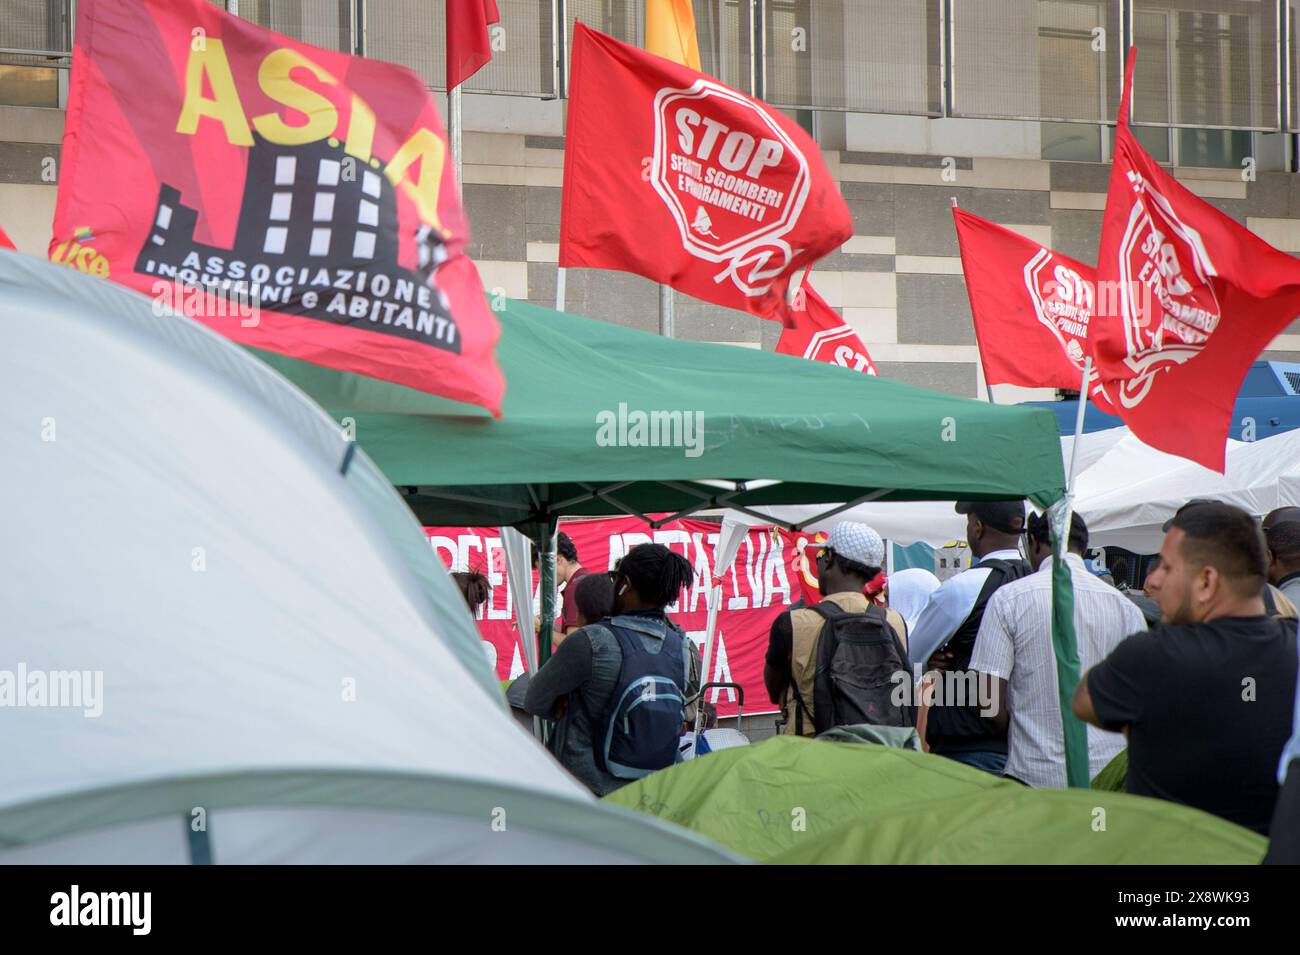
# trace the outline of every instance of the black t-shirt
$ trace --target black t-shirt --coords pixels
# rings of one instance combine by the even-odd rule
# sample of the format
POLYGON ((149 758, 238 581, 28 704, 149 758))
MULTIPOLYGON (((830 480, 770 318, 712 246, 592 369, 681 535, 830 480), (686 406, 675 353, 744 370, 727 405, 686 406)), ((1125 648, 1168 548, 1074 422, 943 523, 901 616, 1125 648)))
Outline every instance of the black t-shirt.
POLYGON ((1276 772, 1280 755, 1290 736, 1296 689, 1297 660, 1296 623, 1261 617, 1222 618, 1202 624, 1160 626, 1127 638, 1085 677, 1095 712, 1104 728, 1116 731, 1128 726, 1129 762, 1126 791, 1193 806, 1266 834, 1278 792, 1276 772))
MULTIPOLYGON (((765 674, 769 687, 773 684, 781 691, 788 686, 791 676, 791 663, 793 648, 793 640, 791 612, 788 610, 777 615, 769 629, 769 644, 765 657, 765 663, 769 673, 765 674)), ((769 698, 774 705, 780 702, 780 691, 773 695, 769 689, 769 698)))

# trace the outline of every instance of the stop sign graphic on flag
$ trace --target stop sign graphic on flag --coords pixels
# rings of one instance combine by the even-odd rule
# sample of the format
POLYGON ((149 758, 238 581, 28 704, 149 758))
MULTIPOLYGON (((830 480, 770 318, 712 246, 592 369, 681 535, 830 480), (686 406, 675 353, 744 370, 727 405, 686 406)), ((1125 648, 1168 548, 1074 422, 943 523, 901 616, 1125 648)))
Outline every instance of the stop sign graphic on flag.
POLYGON ((1101 234, 1097 274, 1096 316, 1088 339, 1094 362, 1117 413, 1143 443, 1222 472, 1235 399, 1251 362, 1300 314, 1300 261, 1274 248, 1182 185, 1143 150, 1127 124, 1134 63, 1131 54, 1121 102, 1115 152, 1101 234))
POLYGON ((691 69, 620 42, 577 23, 574 29, 573 76, 566 147, 559 266, 617 269, 636 273, 705 301, 768 318, 780 318, 790 280, 796 273, 843 243, 852 233, 852 217, 812 138, 778 111, 691 69))
POLYGON ((655 144, 653 185, 676 222, 683 247, 698 258, 725 266, 716 278, 728 278, 746 295, 762 295, 789 265, 794 252, 783 239, 802 210, 808 194, 809 176, 807 160, 788 134, 751 99, 703 77, 684 90, 663 88, 655 98, 655 144), (737 109, 755 133, 727 127, 737 109))

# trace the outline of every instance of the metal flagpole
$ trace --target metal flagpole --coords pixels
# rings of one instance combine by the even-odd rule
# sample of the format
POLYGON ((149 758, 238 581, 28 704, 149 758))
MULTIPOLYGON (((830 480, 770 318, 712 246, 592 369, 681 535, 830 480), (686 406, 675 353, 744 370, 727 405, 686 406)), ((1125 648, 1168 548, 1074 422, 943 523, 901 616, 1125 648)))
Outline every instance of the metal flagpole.
POLYGON ((1067 501, 1072 507, 1079 459, 1079 450, 1078 445, 1082 432, 1088 396, 1088 389, 1092 365, 1092 356, 1088 355, 1085 360, 1076 416, 1075 430, 1070 463, 1070 468, 1067 480, 1067 501))
POLYGON ((665 284, 659 284, 659 331, 662 337, 674 338, 674 310, 673 289, 665 284))
POLYGON ((454 89, 448 90, 448 131, 452 156, 458 198, 462 198, 462 133, 461 110, 461 86, 457 85, 454 89))

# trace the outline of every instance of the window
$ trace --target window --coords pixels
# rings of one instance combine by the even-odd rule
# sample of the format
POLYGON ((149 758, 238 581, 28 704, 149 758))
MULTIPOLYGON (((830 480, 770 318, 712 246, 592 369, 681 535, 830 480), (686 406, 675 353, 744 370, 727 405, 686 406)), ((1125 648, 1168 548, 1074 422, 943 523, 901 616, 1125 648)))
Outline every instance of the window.
MULTIPOLYGON (((952 5, 953 54, 951 67, 954 115, 975 118, 1010 118, 1101 123, 1113 116, 1118 104, 1118 83, 1122 37, 1119 0, 962 0, 952 5)), ((1083 134, 1062 132, 1058 138, 1063 143, 1083 134)))
MULTIPOLYGON (((69 18, 65 0, 9 0, 0 19, 0 47, 12 49, 53 52, 66 52, 69 48, 69 18)), ((59 71, 47 57, 10 55, 0 59, 0 105, 47 107, 56 108, 60 105, 59 71)))
POLYGON ((774 105, 792 108, 923 115, 937 115, 941 112, 940 33, 940 3, 936 0, 789 0, 768 0, 765 6, 765 99, 774 105))

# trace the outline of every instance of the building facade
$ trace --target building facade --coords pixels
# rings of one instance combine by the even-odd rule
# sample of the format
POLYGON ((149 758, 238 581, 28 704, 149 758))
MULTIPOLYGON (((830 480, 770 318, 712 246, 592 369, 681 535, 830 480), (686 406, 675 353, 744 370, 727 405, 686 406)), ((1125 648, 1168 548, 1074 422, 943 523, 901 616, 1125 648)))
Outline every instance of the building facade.
MULTIPOLYGON (((1300 101, 1296 64, 1296 0, 694 0, 703 68, 725 82, 777 105, 815 136, 854 216, 854 237, 814 268, 812 283, 861 335, 883 376, 970 397, 986 396, 950 213, 951 202, 1085 262, 1095 262, 1125 47, 1139 47, 1133 119, 1145 147, 1196 193, 1279 248, 1300 254, 1300 101)), ((471 249, 486 287, 516 298, 555 306, 569 43, 575 18, 633 44, 642 42, 642 0, 498 0, 503 22, 492 29, 493 61, 468 83, 464 101, 464 197, 474 235, 471 249)), ((22 250, 44 255, 53 215, 76 0, 0 0, 0 222, 22 250)), ((434 0, 212 0, 241 16, 308 42, 406 64, 438 91, 444 70, 442 4, 434 0)), ((650 331, 658 330, 657 286, 631 274, 570 269, 565 285, 565 310, 650 331)), ((679 337, 772 349, 780 331, 775 324, 676 295, 675 332, 679 337)), ((1300 361, 1299 321, 1276 340, 1264 357, 1300 361)), ((1053 397, 1052 393, 999 385, 993 392, 999 402, 1053 397)))

